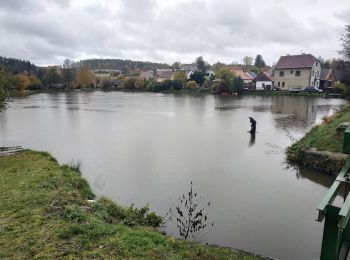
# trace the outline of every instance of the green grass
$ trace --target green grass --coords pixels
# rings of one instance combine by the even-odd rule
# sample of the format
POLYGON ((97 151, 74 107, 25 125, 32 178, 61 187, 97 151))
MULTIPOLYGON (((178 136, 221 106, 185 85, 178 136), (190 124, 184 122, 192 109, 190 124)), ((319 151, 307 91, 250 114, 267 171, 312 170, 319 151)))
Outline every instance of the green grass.
POLYGON ((153 227, 159 224, 159 217, 149 212, 147 207, 139 209, 132 207, 122 207, 105 198, 100 198, 95 202, 87 201, 95 197, 86 180, 80 176, 77 165, 60 166, 55 159, 47 153, 25 150, 15 155, 0 157, 0 181, 1 185, 0 194, 0 258, 30 259, 35 257, 42 258, 143 258, 152 259, 156 258, 179 259, 259 259, 252 256, 229 249, 205 245, 193 242, 179 240, 164 236, 153 227))
POLYGON ((336 129, 339 124, 343 122, 350 122, 350 106, 345 106, 332 116, 324 119, 323 123, 313 128, 301 139, 289 147, 287 149, 287 156, 288 160, 297 162, 299 160, 301 152, 305 149, 310 147, 315 148, 319 150, 325 150, 335 152, 342 152, 343 137, 336 134, 336 129))

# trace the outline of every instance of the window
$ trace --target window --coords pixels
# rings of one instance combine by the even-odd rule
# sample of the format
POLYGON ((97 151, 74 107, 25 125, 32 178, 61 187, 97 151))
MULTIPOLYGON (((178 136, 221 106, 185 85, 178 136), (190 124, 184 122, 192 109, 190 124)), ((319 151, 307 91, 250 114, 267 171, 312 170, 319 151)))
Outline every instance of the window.
POLYGON ((317 76, 319 76, 320 72, 321 71, 317 71, 317 76))
POLYGON ((295 74, 295 76, 300 76, 301 75, 301 71, 296 71, 295 74))
POLYGON ((285 86, 285 82, 282 82, 282 88, 286 87, 285 86))
POLYGON ((280 77, 284 77, 284 71, 280 71, 279 75, 280 77))
POLYGON ((293 74, 293 70, 292 71, 291 69, 290 74, 293 74))
POLYGON ((278 87, 280 87, 280 82, 278 82, 278 87))
POLYGON ((312 76, 316 75, 315 74, 314 70, 313 72, 312 70, 312 76))

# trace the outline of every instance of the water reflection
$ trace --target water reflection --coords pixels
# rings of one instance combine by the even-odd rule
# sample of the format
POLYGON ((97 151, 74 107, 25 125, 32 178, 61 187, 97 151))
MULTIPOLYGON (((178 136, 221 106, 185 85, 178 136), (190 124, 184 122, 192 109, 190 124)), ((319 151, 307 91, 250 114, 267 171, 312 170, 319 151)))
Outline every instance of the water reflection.
POLYGON ((251 147, 255 144, 255 140, 256 134, 254 133, 250 133, 250 138, 249 147, 251 147))
MULTIPOLYGON (((184 183, 194 182, 199 193, 213 203, 207 217, 215 220, 215 227, 202 238, 206 242, 245 250, 282 259, 309 259, 318 258, 322 234, 322 226, 314 222, 315 208, 332 182, 331 177, 307 170, 287 167, 283 150, 292 143, 292 138, 299 138, 314 124, 343 104, 342 100, 299 97, 222 97, 208 95, 198 96, 168 95, 149 93, 88 92, 76 93, 40 94, 14 100, 9 109, 0 113, 0 143, 4 146, 21 145, 32 149, 50 151, 60 162, 81 161, 82 173, 89 181, 95 193, 109 197, 123 205, 134 204, 141 207, 147 204, 160 215, 165 215, 173 198, 187 192, 184 183), (259 123, 257 137, 249 135, 249 115, 259 123), (38 107, 34 109, 24 109, 31 106, 38 107)), ((176 227, 165 230, 171 235, 178 235, 176 227)))

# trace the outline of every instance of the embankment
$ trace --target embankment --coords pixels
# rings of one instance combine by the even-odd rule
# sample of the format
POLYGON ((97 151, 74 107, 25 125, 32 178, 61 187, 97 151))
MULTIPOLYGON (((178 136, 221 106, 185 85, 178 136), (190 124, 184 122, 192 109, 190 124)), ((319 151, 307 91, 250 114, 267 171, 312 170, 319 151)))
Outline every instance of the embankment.
POLYGON ((314 127, 302 138, 291 146, 287 148, 287 158, 289 162, 301 164, 314 169, 326 172, 336 176, 341 169, 348 155, 343 153, 342 154, 343 136, 343 132, 339 130, 338 126, 342 123, 346 122, 350 122, 350 106, 344 106, 332 116, 325 118, 321 124, 314 127))
POLYGON ((155 228, 159 223, 159 217, 148 211, 147 207, 139 209, 132 207, 122 207, 105 198, 94 200, 95 196, 92 192, 86 180, 81 177, 78 167, 67 166, 60 166, 54 158, 47 153, 25 150, 12 155, 0 157, 0 181, 1 185, 0 194, 1 199, 0 208, 0 258, 30 259, 35 258, 98 258, 121 259, 130 258, 137 259, 141 258, 154 259, 260 259, 262 258, 231 249, 180 240, 163 235, 155 228))

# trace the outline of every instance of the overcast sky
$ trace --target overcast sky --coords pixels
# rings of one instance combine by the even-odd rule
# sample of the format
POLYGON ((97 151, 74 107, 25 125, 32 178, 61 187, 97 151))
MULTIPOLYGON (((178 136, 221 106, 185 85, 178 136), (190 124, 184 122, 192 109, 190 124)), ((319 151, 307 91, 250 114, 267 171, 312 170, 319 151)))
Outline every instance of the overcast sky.
POLYGON ((200 55, 211 63, 218 61, 229 63, 241 61, 244 56, 255 56, 260 53, 269 65, 277 62, 279 55, 309 53, 325 58, 338 57, 337 52, 340 48, 339 38, 344 31, 345 24, 350 24, 350 0, 251 0, 247 1, 235 0, 33 0, 0 0, 0 55, 10 57, 27 59, 38 65, 61 64, 65 58, 76 60, 88 58, 118 58, 172 63, 179 60, 183 63, 191 62, 200 55))

